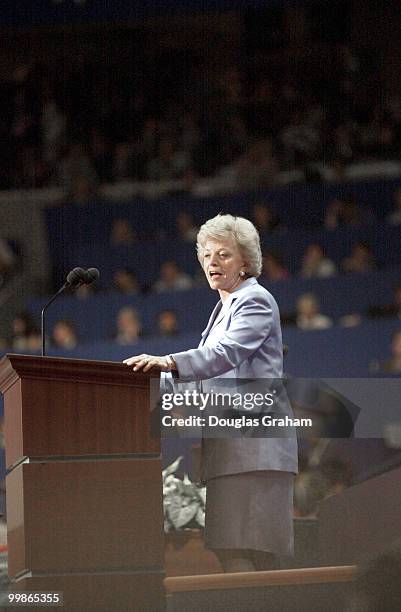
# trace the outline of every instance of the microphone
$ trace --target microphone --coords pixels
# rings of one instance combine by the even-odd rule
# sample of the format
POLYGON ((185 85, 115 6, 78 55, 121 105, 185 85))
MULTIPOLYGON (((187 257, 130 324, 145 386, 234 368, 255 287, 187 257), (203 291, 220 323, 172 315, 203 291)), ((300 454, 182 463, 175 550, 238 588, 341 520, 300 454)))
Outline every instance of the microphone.
POLYGON ((69 288, 76 288, 82 283, 86 282, 86 273, 84 269, 80 267, 76 267, 68 273, 67 278, 66 276, 66 281, 63 287, 64 289, 69 288))
POLYGON ((45 314, 47 309, 57 297, 67 289, 74 290, 83 284, 90 284, 100 278, 100 271, 96 268, 90 268, 86 270, 80 267, 76 267, 68 273, 65 283, 47 303, 43 308, 41 312, 41 329, 42 351, 42 356, 45 356, 45 314))
POLYGON ((100 277, 100 273, 98 269, 96 268, 89 268, 85 273, 85 284, 90 284, 93 282, 97 281, 100 277))

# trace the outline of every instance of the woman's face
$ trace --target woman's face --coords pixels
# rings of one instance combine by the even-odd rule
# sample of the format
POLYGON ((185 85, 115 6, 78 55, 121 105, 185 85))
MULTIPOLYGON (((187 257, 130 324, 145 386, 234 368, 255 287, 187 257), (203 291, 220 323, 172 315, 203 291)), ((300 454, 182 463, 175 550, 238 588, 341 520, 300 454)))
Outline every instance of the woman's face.
POLYGON ((208 281, 211 288, 225 294, 232 293, 241 284, 245 277, 241 272, 246 272, 247 266, 238 246, 233 238, 216 240, 214 239, 208 239, 204 247, 203 258, 203 268, 208 281))

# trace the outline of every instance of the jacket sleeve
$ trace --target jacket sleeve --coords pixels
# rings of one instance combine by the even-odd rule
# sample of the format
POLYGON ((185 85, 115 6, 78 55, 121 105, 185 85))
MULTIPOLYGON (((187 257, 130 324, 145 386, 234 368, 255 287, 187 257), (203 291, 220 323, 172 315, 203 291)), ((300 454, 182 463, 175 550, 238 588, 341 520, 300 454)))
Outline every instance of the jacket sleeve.
POLYGON ((199 348, 172 354, 178 368, 178 377, 180 381, 192 381, 212 378, 223 374, 236 367, 253 354, 269 335, 273 319, 272 309, 267 299, 263 296, 258 295, 247 299, 237 305, 232 315, 230 326, 214 346, 203 346, 199 348))

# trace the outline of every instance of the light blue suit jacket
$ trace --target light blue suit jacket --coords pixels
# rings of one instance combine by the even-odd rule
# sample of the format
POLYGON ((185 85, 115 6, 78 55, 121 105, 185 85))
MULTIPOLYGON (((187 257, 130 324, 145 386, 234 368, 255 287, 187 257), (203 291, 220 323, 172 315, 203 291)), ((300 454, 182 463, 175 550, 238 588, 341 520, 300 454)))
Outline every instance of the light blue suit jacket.
MULTIPOLYGON (((230 295, 221 313, 221 300, 216 306, 202 335, 202 339, 198 348, 172 354, 178 368, 178 387, 180 382, 202 381, 203 391, 212 384, 211 379, 226 377, 233 379, 281 379, 283 375, 282 364, 282 339, 278 306, 272 295, 252 277, 243 282, 237 290, 230 295)), ((278 470, 297 473, 297 443, 295 435, 287 437, 263 438, 235 438, 205 439, 203 447, 202 473, 204 481, 217 476, 259 470, 278 470)), ((285 412, 292 417, 291 407, 287 401, 285 412)))

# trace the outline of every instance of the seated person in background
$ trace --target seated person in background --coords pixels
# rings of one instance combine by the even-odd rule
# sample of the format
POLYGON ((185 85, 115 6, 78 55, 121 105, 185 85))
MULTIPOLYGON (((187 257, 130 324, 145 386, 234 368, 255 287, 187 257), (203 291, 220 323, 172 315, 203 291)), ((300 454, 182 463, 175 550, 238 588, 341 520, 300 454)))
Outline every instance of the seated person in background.
POLYGON ((41 346, 41 336, 31 316, 27 313, 22 312, 13 318, 12 325, 12 349, 18 352, 25 352, 23 351, 34 352, 40 350, 41 346))
POLYGON ((143 165, 145 160, 141 159, 140 150, 140 144, 137 140, 132 142, 120 142, 115 145, 111 173, 113 182, 120 182, 131 181, 140 178, 143 174, 143 165))
POLYGON ((181 240, 188 243, 195 243, 196 239, 199 229, 195 224, 192 217, 187 211, 182 211, 177 215, 176 222, 177 233, 181 240))
POLYGON ((329 258, 325 257, 323 249, 319 244, 314 243, 309 245, 308 245, 303 256, 300 274, 303 278, 328 278, 334 276, 337 272, 335 264, 329 258))
POLYGON ((348 328, 353 327, 360 325, 362 321, 362 316, 358 313, 351 313, 343 315, 339 319, 338 324, 342 327, 348 328))
POLYGON ((401 373, 401 330, 398 330, 392 334, 391 343, 391 353, 392 355, 390 359, 382 364, 381 370, 384 372, 393 373, 401 373))
POLYGON ((12 271, 16 264, 16 256, 12 249, 7 240, 0 238, 0 288, 4 281, 7 277, 12 271))
POLYGON ((140 339, 142 332, 142 325, 137 311, 132 306, 125 306, 120 309, 117 315, 117 322, 116 320, 117 332, 115 338, 116 342, 121 345, 126 345, 135 344, 140 339))
POLYGON ((342 267, 345 272, 357 272, 357 273, 373 271, 377 269, 376 261, 371 249, 366 243, 358 242, 352 249, 351 255, 343 260, 342 267))
POLYGON ((381 306, 374 306, 370 307, 368 311, 368 315, 373 318, 389 317, 400 318, 401 320, 401 283, 394 286, 394 300, 392 304, 381 306))
POLYGON ((288 269, 284 266, 279 255, 275 253, 271 252, 263 257, 263 264, 262 273, 260 279, 263 281, 268 281, 273 282, 277 281, 286 280, 290 277, 290 273, 288 269))
POLYGON ((243 191, 269 188, 274 184, 279 167, 273 151, 272 141, 268 138, 262 140, 256 140, 250 143, 245 152, 234 162, 235 186, 238 190, 243 191))
POLYGON ((173 141, 164 139, 159 144, 157 156, 150 160, 146 167, 147 178, 152 181, 166 181, 184 178, 189 171, 192 165, 192 160, 189 153, 176 147, 173 141))
POLYGON ((177 316, 174 310, 167 309, 160 312, 158 316, 158 335, 165 337, 172 337, 178 335, 178 323, 177 316))
POLYGON ((76 142, 70 145, 59 166, 59 172, 60 182, 66 192, 66 198, 80 204, 88 203, 96 194, 99 180, 92 161, 89 156, 86 148, 82 143, 76 142))
POLYGON ((174 261, 166 261, 161 265, 160 272, 160 277, 153 286, 154 291, 157 293, 161 293, 167 291, 173 291, 189 289, 192 285, 192 280, 190 276, 180 271, 177 265, 174 261))
POLYGON ((117 270, 113 276, 113 288, 120 293, 128 295, 136 295, 140 294, 141 290, 137 277, 135 273, 131 268, 126 267, 117 270))
POLYGON ((328 206, 326 212, 324 224, 326 229, 332 230, 341 227, 355 227, 372 223, 376 220, 373 213, 370 209, 359 207, 353 194, 349 194, 342 199, 333 199, 328 206))
POLYGON ((351 226, 358 226, 361 222, 361 217, 359 208, 357 207, 355 199, 351 196, 345 199, 336 198, 330 201, 327 207, 324 223, 326 229, 337 229, 338 227, 351 226))
POLYGON ((280 220, 276 214, 274 214, 269 206, 262 203, 256 203, 253 208, 251 216, 254 224, 256 228, 257 228, 261 235, 270 233, 277 229, 281 228, 280 220))
POLYGON ((297 301, 297 314, 296 323, 298 328, 305 330, 320 330, 330 328, 333 323, 329 317, 320 313, 319 308, 319 301, 313 293, 305 293, 300 296, 297 301))
POLYGON ((99 286, 95 283, 90 283, 92 284, 81 284, 75 291, 75 295, 78 299, 83 301, 89 298, 94 295, 99 290, 99 286))
POLYGON ((394 202, 394 207, 392 211, 386 217, 386 222, 392 225, 401 225, 401 187, 394 192, 393 198, 394 202))
POLYGON ((74 324, 70 321, 65 319, 66 320, 59 320, 55 325, 52 332, 52 343, 54 347, 63 349, 68 350, 72 350, 77 346, 78 342, 78 336, 77 331, 74 324))
POLYGON ((113 220, 110 236, 110 242, 111 246, 127 246, 131 245, 135 243, 136 239, 135 233, 130 223, 127 219, 122 218, 118 218, 113 220))

